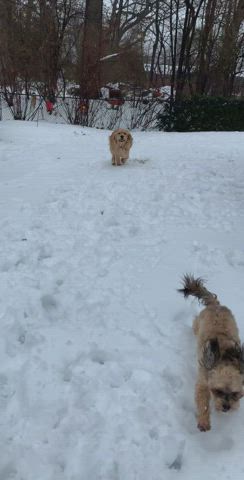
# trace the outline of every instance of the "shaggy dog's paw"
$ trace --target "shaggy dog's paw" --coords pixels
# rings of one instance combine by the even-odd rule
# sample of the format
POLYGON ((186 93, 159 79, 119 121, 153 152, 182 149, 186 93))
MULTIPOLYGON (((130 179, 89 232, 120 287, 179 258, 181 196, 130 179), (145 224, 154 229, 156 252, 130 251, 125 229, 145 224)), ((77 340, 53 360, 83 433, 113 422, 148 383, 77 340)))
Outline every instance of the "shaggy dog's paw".
POLYGON ((203 419, 204 420, 199 420, 198 425, 197 425, 199 430, 202 432, 210 431, 211 427, 209 420, 203 419))

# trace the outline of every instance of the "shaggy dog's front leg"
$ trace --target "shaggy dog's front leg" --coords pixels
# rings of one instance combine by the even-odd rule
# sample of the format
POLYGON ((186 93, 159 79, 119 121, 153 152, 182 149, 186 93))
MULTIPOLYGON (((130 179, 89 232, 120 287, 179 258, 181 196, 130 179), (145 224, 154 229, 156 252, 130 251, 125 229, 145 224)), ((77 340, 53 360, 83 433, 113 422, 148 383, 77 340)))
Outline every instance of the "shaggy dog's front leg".
POLYGON ((198 427, 200 431, 207 431, 211 429, 210 420, 210 412, 209 408, 210 394, 208 386, 206 384, 200 383, 199 382, 196 384, 195 397, 197 409, 197 413, 198 427))

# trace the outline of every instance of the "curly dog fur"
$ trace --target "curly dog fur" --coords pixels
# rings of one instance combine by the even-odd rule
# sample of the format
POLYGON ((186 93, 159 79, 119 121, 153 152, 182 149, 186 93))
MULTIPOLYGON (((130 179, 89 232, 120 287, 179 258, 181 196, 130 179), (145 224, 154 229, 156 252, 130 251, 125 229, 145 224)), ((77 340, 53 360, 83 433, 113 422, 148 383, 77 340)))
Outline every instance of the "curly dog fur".
POLYGON ((195 393, 195 397, 197 410, 198 428, 202 431, 210 430, 211 426, 210 421, 210 398, 213 398, 216 409, 224 412, 237 409, 243 394, 244 366, 244 351, 243 346, 241 346, 237 324, 231 311, 226 307, 220 305, 216 295, 207 290, 201 278, 195 278, 191 275, 185 275, 183 281, 183 288, 179 290, 186 297, 193 296, 206 306, 195 319, 193 323, 193 330, 197 338, 198 358, 199 365, 195 393))

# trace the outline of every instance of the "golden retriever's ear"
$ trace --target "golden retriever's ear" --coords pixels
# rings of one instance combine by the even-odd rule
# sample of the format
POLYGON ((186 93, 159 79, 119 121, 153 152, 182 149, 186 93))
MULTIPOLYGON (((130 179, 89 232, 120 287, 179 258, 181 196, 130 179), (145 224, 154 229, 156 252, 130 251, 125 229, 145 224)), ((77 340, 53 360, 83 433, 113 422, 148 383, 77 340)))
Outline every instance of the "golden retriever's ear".
POLYGON ((109 137, 109 141, 111 146, 115 143, 116 143, 116 139, 113 131, 112 133, 109 137))
POLYGON ((114 131, 111 136, 112 136, 112 140, 116 145, 117 143, 116 133, 118 132, 114 131))
POLYGON ((133 143, 133 138, 131 134, 130 133, 126 134, 128 135, 128 139, 127 142, 131 147, 133 143))

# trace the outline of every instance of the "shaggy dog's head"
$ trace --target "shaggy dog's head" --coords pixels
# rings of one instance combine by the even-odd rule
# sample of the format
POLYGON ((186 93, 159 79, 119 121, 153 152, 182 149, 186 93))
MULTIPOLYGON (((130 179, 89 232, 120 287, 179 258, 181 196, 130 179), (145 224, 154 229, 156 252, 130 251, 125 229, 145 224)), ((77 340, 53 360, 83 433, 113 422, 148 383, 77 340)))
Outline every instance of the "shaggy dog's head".
POLYGON ((231 410, 236 410, 239 406, 240 400, 243 396, 244 351, 243 346, 235 345, 222 352, 221 353, 217 339, 213 339, 208 341, 204 349, 203 354, 202 364, 208 371, 208 385, 213 398, 216 410, 224 412, 231 410))
POLYGON ((237 369, 237 368, 231 365, 220 365, 214 369, 210 375, 209 382, 210 391, 211 391, 215 406, 216 410, 226 412, 230 410, 236 410, 239 406, 240 400, 243 395, 242 375, 237 369))

